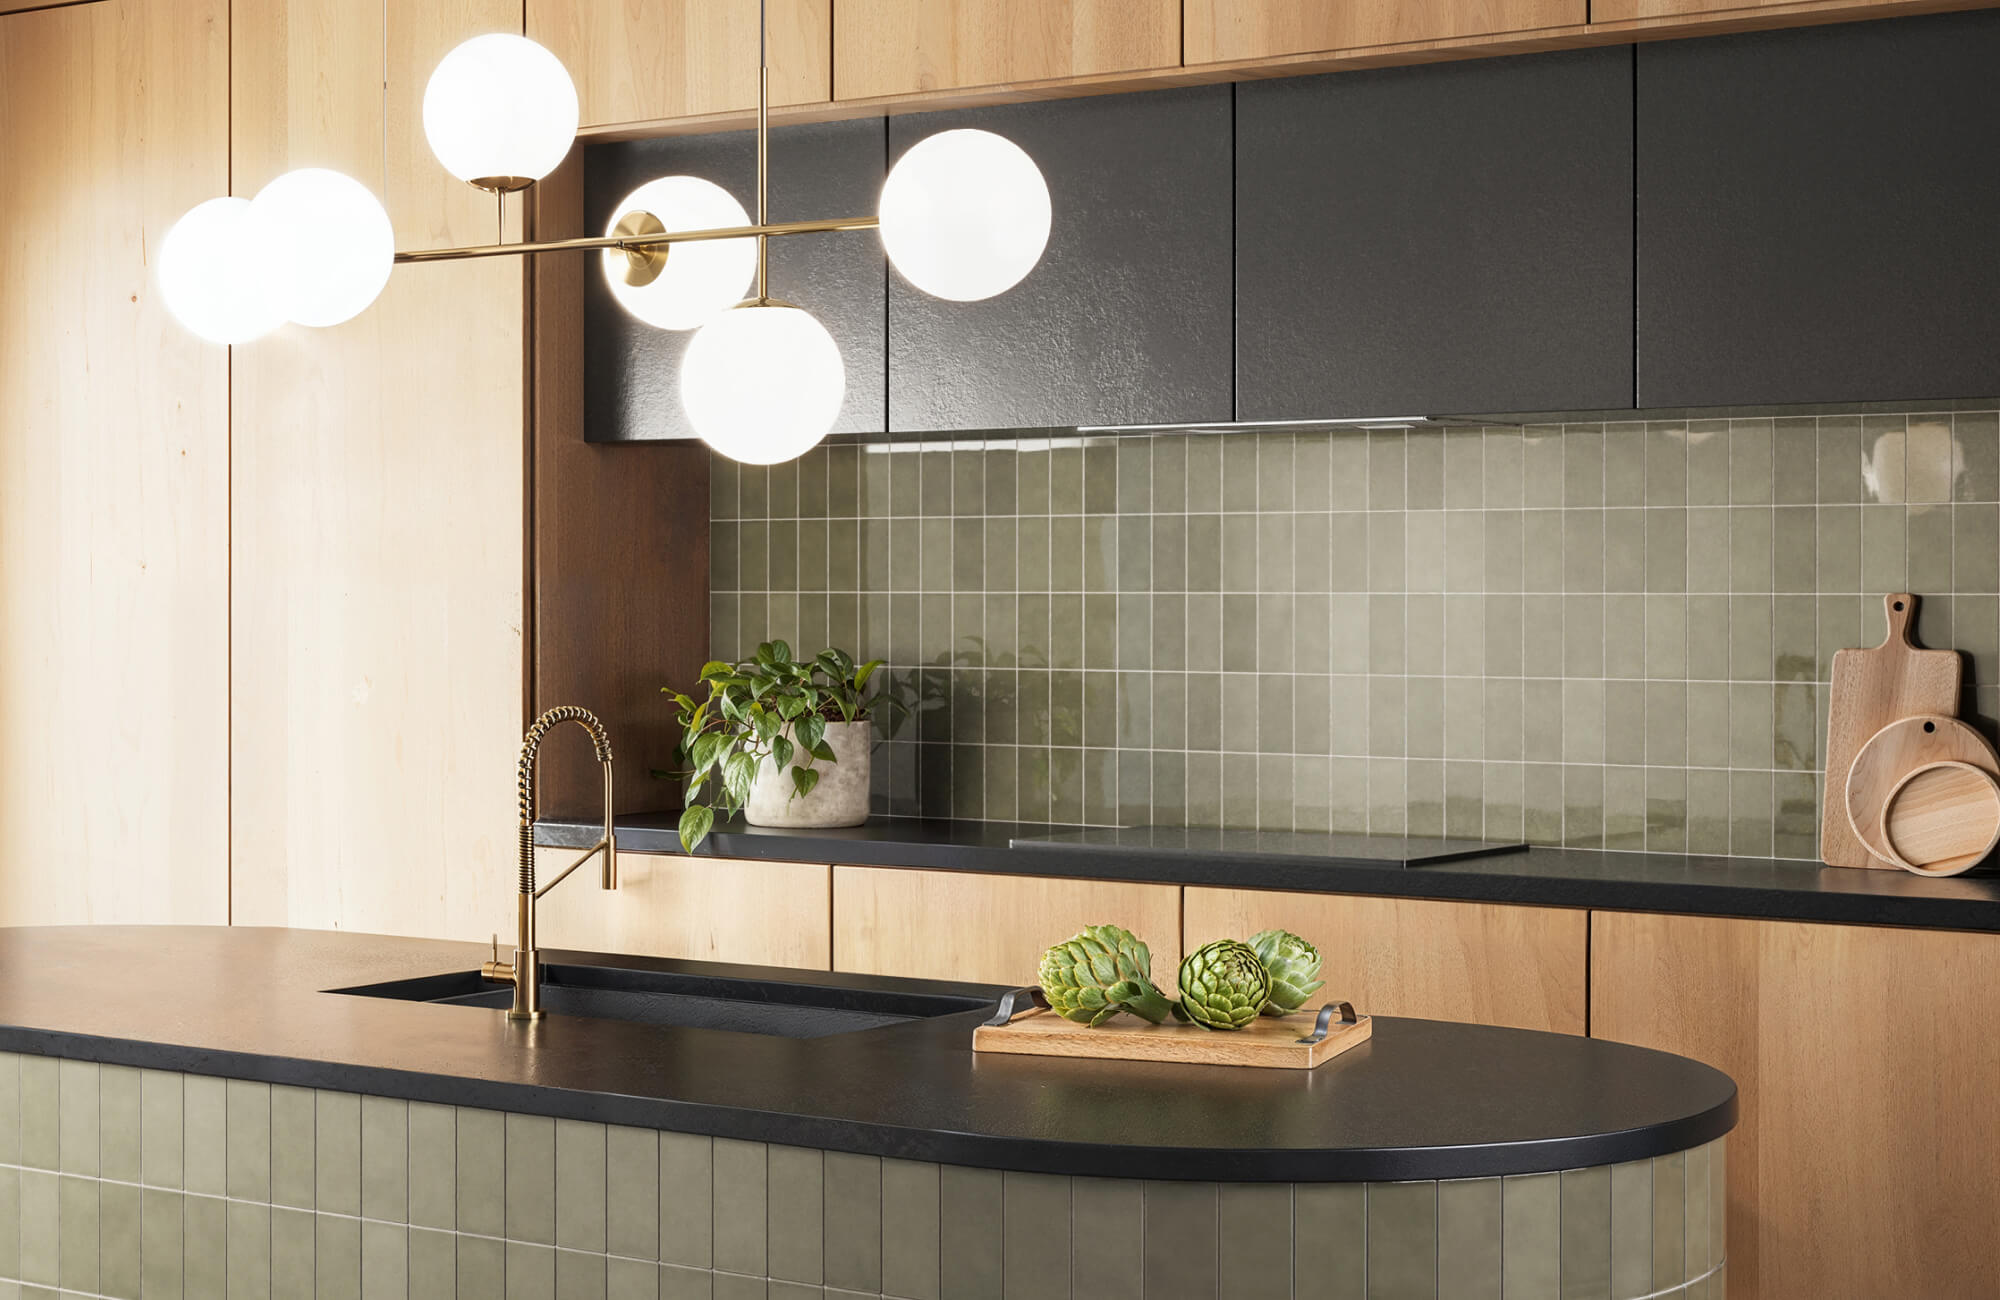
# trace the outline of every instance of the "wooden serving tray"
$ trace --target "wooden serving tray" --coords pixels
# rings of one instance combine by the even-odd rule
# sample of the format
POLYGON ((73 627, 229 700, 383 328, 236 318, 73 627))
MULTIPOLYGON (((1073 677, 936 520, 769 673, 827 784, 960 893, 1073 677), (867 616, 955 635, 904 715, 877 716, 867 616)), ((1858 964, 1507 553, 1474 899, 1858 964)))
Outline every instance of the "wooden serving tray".
POLYGON ((1314 1017, 1302 1011, 1280 1018, 1262 1016, 1241 1030, 1221 1031, 1175 1021, 1155 1026, 1127 1015, 1093 1028, 1071 1022, 1042 1006, 1015 1016, 1011 1008, 1018 992, 1003 1000, 1001 1013, 974 1030, 974 1051, 1027 1055, 1311 1070, 1370 1038, 1371 1017, 1356 1015, 1349 1003, 1328 1004, 1314 1017))

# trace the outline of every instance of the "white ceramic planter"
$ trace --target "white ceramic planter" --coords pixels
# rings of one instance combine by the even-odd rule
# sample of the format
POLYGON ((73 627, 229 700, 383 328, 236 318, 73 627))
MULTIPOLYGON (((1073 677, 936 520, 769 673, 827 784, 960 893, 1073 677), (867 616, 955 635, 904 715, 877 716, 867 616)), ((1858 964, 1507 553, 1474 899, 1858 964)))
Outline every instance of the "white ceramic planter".
POLYGON ((813 765, 821 777, 809 796, 794 797, 789 764, 781 769, 768 759, 760 766, 743 813, 750 825, 769 827, 824 828, 860 825, 866 821, 869 809, 872 723, 865 721, 828 723, 824 737, 836 757, 835 763, 817 762, 813 765))

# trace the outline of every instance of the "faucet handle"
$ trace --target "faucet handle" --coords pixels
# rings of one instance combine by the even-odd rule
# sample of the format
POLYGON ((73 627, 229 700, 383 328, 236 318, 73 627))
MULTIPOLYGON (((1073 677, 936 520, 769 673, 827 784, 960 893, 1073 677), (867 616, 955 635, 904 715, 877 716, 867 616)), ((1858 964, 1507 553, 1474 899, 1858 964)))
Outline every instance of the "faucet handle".
POLYGON ((509 982, 514 979, 514 963, 502 962, 499 958, 497 932, 492 935, 492 959, 482 964, 480 975, 483 979, 493 982, 509 982))

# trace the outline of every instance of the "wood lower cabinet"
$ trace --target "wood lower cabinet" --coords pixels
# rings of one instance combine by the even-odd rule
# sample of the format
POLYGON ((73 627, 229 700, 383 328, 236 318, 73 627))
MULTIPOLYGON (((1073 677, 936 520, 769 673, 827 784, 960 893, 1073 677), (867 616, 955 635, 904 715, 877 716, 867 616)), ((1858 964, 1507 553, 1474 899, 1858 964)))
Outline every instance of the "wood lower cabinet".
POLYGON ((1289 928, 1316 944, 1324 956, 1325 995, 1345 998, 1368 1013, 1450 1020, 1582 1034, 1586 1028, 1588 913, 1577 910, 1424 900, 1189 887, 1186 891, 1183 942, 1187 949, 1220 937, 1244 938, 1265 928, 1289 928))
POLYGON ((1768 1300, 1814 1300, 1836 1296, 1965 1300, 2000 1295, 2000 1238, 1994 1231, 2000 1184, 1994 1097, 2000 1074, 2000 943, 1994 935, 1602 912, 1592 916, 1593 1035, 1692 1056, 1731 1074, 1741 1090, 1741 1123, 1729 1141, 1729 1294, 1768 1300))
POLYGON ((833 0, 833 91, 838 100, 1173 67, 1181 62, 1181 17, 1179 0, 833 0))
POLYGON ((1180 956, 1180 890, 1179 886, 862 867, 835 867, 833 878, 833 966, 839 971, 1020 985, 1035 983, 1040 953, 1090 924, 1117 923, 1134 932, 1151 946, 1155 982, 1170 989, 1180 956))
MULTIPOLYGON (((607 892, 597 886, 598 864, 590 864, 542 899, 538 916, 539 938, 544 947, 823 970, 831 968, 831 868, 827 865, 646 854, 621 852, 619 889, 607 892)), ((546 848, 536 852, 541 881, 552 880, 581 850, 546 848)), ((506 899, 495 899, 496 916, 506 899)))
POLYGON ((1302 4, 1297 0, 1185 0, 1185 63, 1189 65, 1418 42, 1438 41, 1584 24, 1591 17, 1588 0, 1343 0, 1337 3, 1302 4))

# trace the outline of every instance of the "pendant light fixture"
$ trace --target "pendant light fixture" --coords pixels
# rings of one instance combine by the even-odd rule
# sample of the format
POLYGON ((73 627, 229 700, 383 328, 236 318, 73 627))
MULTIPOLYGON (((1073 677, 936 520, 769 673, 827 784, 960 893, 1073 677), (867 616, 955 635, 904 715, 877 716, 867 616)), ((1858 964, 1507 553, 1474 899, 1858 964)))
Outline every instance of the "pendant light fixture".
MULTIPOLYGON (((768 215, 769 89, 764 3, 760 0, 756 218, 722 187, 688 175, 661 177, 629 194, 600 237, 396 252, 387 212, 363 184, 339 173, 315 168, 286 173, 250 199, 220 198, 196 206, 169 233, 160 253, 160 288, 169 310, 193 333, 218 344, 245 344, 287 321, 315 327, 339 324, 364 310, 380 293, 394 264, 598 250, 615 299, 642 321, 663 329, 694 329, 680 372, 683 406, 697 434, 720 453, 748 463, 769 464, 794 459, 822 440, 836 422, 845 392, 844 364, 832 335, 805 309, 769 293, 767 243, 771 237, 878 229, 891 265, 918 289, 944 299, 973 302, 1011 289, 1034 268, 1046 247, 1052 218, 1048 188, 1036 164, 1016 144, 988 131, 954 129, 927 138, 908 150, 888 173, 876 215, 773 223, 768 215)), ((467 40, 445 56, 425 88, 425 134, 440 162, 459 179, 501 196, 525 189, 556 169, 572 145, 580 117, 574 84, 549 50, 519 35, 496 33, 467 40)))

